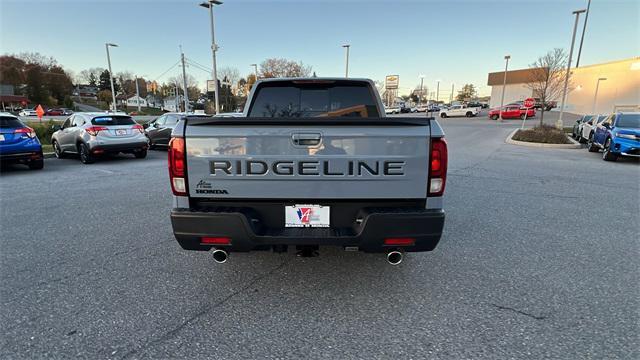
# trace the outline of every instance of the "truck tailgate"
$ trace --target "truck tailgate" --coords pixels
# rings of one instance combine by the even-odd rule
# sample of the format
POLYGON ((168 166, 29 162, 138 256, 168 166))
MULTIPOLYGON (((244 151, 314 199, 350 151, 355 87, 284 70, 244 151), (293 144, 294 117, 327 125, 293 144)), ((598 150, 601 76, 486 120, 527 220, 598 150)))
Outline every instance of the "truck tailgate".
POLYGON ((238 119, 234 124, 232 119, 225 123, 203 123, 191 125, 187 123, 184 134, 186 143, 188 190, 190 197, 224 199, 287 199, 291 200, 318 199, 424 199, 427 191, 428 163, 430 127, 427 121, 388 126, 372 124, 359 124, 353 121, 342 124, 320 120, 291 122, 286 124, 270 124, 250 123, 238 119))

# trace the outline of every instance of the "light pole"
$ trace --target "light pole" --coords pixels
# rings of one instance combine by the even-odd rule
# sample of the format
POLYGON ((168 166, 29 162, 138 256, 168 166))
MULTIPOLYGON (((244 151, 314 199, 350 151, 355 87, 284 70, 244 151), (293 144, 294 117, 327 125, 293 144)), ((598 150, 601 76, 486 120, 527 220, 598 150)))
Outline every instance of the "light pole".
POLYGON ((436 104, 440 103, 439 102, 439 88, 440 80, 435 80, 437 81, 436 98, 436 104))
POLYGON ((418 102, 418 105, 421 105, 421 101, 423 96, 423 87, 424 75, 420 75, 420 81, 421 79, 420 86, 420 94, 418 102))
POLYGON ((563 123, 563 116, 566 98, 571 66, 572 56, 574 47, 577 28, 580 14, 586 12, 586 8, 572 12, 575 14, 575 20, 570 50, 568 59, 566 72, 565 77, 564 86, 560 111, 559 118, 556 125, 558 128, 562 129, 563 123))
POLYGON ((137 110, 139 114, 141 111, 141 106, 140 101, 139 88, 138 79, 137 75, 133 78, 135 79, 136 95, 137 110))
POLYGON ((606 78, 598 78, 594 96, 592 111, 592 115, 593 113, 595 116, 596 107, 596 103, 598 94, 599 86, 600 81, 604 81, 608 79, 606 78))
POLYGON ((349 64, 349 58, 350 44, 345 44, 341 46, 346 49, 346 54, 345 73, 345 77, 348 78, 349 64))
POLYGON ((586 30, 587 23, 591 0, 588 0, 588 5, 586 10, 582 33, 580 42, 579 49, 576 61, 576 68, 578 68, 580 59, 583 42, 586 30))
POLYGON ((508 65, 510 57, 510 55, 506 55, 504 56, 505 62, 505 68, 503 80, 503 86, 502 90, 500 107, 499 112, 499 119, 500 123, 503 120, 502 115, 503 110, 505 93, 506 89, 506 81, 507 77, 508 65))
POLYGON ((451 105, 453 101, 454 87, 454 83, 452 83, 452 88, 450 98, 450 105, 451 105))
POLYGON ((112 71, 110 58, 109 47, 118 47, 118 45, 116 44, 110 43, 106 43, 105 45, 106 49, 108 64, 109 71, 110 81, 112 96, 112 111, 116 112, 116 100, 114 84, 113 79, 113 73, 112 71))
POLYGON ((255 64, 250 64, 250 66, 254 67, 254 70, 256 81, 258 80, 258 69, 257 64, 253 63, 255 64))
POLYGON ((218 84, 217 73, 216 54, 218 47, 215 42, 214 27, 214 22, 213 9, 214 5, 220 5, 224 3, 217 0, 209 0, 200 4, 200 6, 209 9, 210 18, 211 36, 212 62, 213 66, 212 71, 213 79, 215 86, 215 94, 214 92, 215 100, 215 113, 219 115, 219 88, 218 84))

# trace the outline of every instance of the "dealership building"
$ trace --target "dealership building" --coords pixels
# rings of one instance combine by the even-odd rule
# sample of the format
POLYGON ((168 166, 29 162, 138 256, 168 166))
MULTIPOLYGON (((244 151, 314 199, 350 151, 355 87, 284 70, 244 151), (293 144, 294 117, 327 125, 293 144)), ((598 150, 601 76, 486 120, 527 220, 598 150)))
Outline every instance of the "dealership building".
MULTIPOLYGON (((606 113, 617 111, 640 111, 640 56, 628 59, 578 67, 571 70, 571 81, 565 105, 565 111, 577 114, 606 113), (598 85, 597 98, 594 105, 595 92, 598 85), (602 79, 598 84, 598 79, 602 79)), ((529 97, 537 97, 527 85, 531 76, 531 69, 507 71, 504 104, 525 99, 529 97)), ((488 78, 488 84, 491 88, 490 107, 499 107, 502 94, 504 79, 504 71, 489 73, 488 78)), ((547 100, 555 100, 560 107, 561 98, 547 100)))

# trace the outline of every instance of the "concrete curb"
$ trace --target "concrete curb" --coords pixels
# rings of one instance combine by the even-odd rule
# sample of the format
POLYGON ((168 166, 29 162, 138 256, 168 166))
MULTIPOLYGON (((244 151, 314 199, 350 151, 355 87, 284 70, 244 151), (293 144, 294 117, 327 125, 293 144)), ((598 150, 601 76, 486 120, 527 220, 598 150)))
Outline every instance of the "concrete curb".
POLYGON ((43 153, 43 157, 46 159, 53 158, 55 158, 55 153, 51 152, 52 153, 43 153))
POLYGON ((512 138, 519 129, 515 129, 517 130, 512 131, 506 139, 505 142, 509 144, 522 146, 543 148, 566 149, 581 149, 582 145, 570 137, 568 135, 567 137, 571 142, 571 144, 554 144, 538 143, 528 142, 513 140, 512 138))

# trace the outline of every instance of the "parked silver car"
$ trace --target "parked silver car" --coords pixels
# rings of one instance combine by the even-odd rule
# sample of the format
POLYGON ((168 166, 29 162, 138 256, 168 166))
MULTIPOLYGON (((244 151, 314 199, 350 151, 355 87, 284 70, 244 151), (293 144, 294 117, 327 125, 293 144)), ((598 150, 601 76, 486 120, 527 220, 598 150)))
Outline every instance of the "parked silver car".
POLYGON ((61 158, 70 153, 79 154, 80 159, 84 164, 89 164, 95 161, 96 156, 111 153, 132 153, 137 158, 145 158, 147 154, 148 144, 142 125, 137 124, 130 116, 122 113, 76 113, 67 118, 59 129, 53 133, 51 141, 57 158, 61 158))

